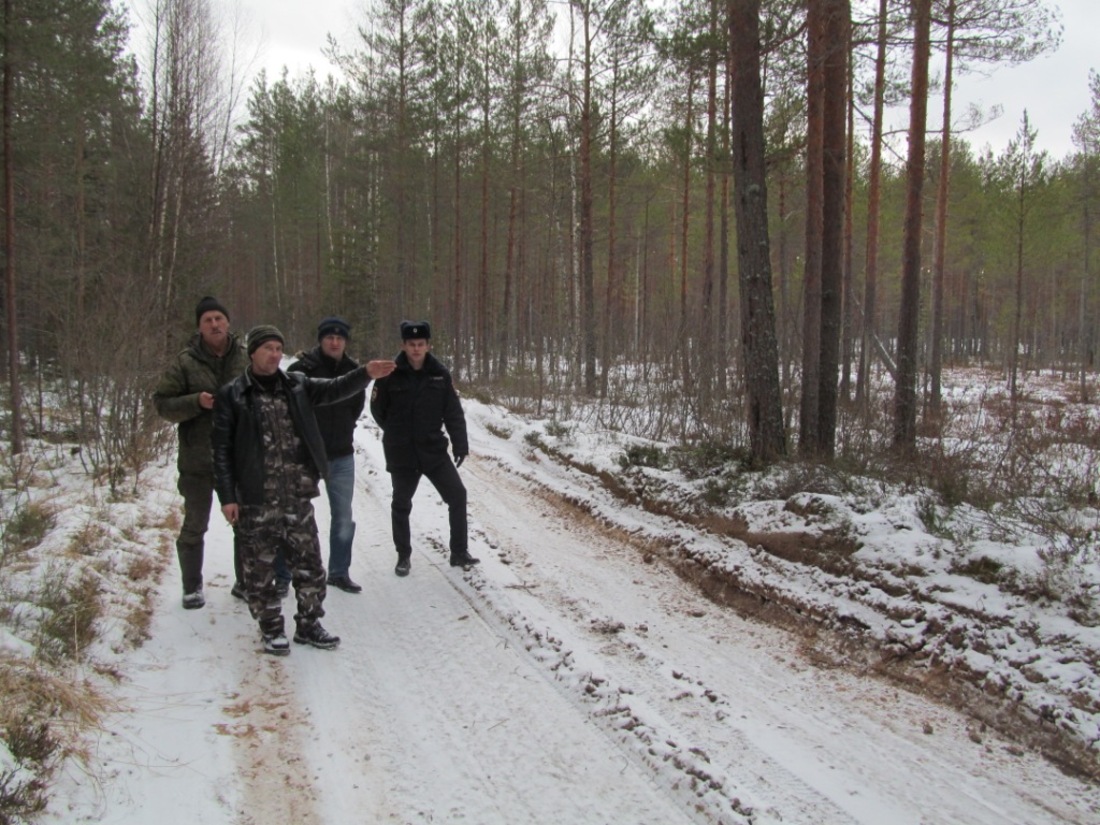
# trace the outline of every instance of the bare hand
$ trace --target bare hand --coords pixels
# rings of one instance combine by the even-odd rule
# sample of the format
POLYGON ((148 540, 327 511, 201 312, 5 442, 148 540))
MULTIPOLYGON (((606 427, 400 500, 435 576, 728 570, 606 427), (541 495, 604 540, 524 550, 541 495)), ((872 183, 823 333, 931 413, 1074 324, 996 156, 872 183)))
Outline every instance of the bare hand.
POLYGON ((373 379, 385 378, 393 372, 396 366, 395 361, 383 359, 376 359, 368 362, 366 368, 368 375, 373 379))
POLYGON ((232 526, 238 522, 239 518, 239 505, 235 503, 222 505, 221 510, 228 524, 232 526))
POLYGON ((214 395, 208 392, 199 392, 199 402, 201 407, 208 410, 213 409, 215 400, 214 395))

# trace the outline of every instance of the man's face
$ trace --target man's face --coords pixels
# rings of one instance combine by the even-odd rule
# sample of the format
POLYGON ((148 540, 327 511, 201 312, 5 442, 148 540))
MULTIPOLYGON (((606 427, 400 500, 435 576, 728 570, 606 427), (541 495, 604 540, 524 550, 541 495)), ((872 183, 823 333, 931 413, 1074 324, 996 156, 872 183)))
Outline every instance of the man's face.
POLYGON ((221 352, 228 342, 229 320, 221 311, 211 310, 204 313, 199 320, 199 331, 202 342, 211 350, 215 352, 221 352))
POLYGON ((252 370, 255 374, 263 376, 273 375, 278 371, 283 355, 283 344, 274 338, 260 344, 250 357, 252 370))
POLYGON ((408 339, 403 341, 402 348, 412 368, 418 370, 422 368, 427 354, 430 349, 430 344, 428 340, 424 339, 408 339))
POLYGON ((335 334, 328 334, 323 337, 320 342, 322 353, 331 358, 338 361, 343 358, 346 348, 347 339, 341 335, 335 334))

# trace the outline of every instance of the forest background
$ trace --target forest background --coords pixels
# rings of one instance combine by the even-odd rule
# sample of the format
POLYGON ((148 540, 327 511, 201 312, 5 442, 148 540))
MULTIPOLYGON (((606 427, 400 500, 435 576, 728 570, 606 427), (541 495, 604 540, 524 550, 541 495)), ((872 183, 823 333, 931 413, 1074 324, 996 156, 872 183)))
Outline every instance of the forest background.
POLYGON ((26 426, 43 429, 41 390, 49 376, 63 376, 98 464, 136 467, 156 425, 145 406, 151 377, 187 336, 196 297, 214 293, 231 308, 238 330, 260 321, 277 323, 297 346, 309 343, 316 319, 333 311, 350 317, 361 354, 389 353, 397 320, 415 315, 434 322, 436 347, 459 377, 536 407, 578 392, 606 401, 608 420, 644 386, 646 402, 676 411, 653 419, 651 436, 742 444, 763 460, 800 448, 806 456, 832 456, 848 415, 864 433, 883 427, 882 411, 866 404, 878 375, 896 387, 886 427, 895 445, 915 447, 917 414, 932 426, 941 414, 938 376, 944 362, 998 365, 1012 386, 1018 370, 1052 366, 1084 377, 1093 357, 1099 296, 1090 271, 1100 130, 1100 80, 1091 73, 1092 105, 1075 127, 1076 152, 1059 161, 1038 150, 1026 114, 1006 151, 974 153, 964 131, 989 113, 952 114, 950 91, 961 72, 1023 62, 1058 46, 1060 31, 1056 6, 1000 0, 647 3, 637 1, 476 3, 390 0, 366 8, 354 47, 329 45, 346 79, 258 75, 247 87, 239 35, 210 0, 156 0, 143 7, 142 72, 127 47, 123 10, 101 0, 14 1, 5 7, 5 242, 4 351, 13 446, 26 426), (884 105, 910 104, 908 135, 882 134, 884 105))
POLYGON ((989 113, 952 113, 950 91, 959 73, 1026 61, 1059 45, 1057 6, 1001 0, 645 3, 638 0, 578 1, 559 9, 538 0, 487 3, 387 0, 366 8, 355 47, 329 45, 346 79, 258 75, 247 87, 239 37, 210 0, 155 0, 143 8, 143 72, 128 51, 123 11, 102 0, 13 1, 5 7, 5 353, 14 444, 42 399, 22 410, 23 391, 60 374, 107 468, 141 460, 124 454, 155 427, 145 406, 151 377, 189 333, 196 297, 213 293, 230 307, 239 330, 259 321, 277 323, 298 346, 310 342, 316 319, 333 311, 349 316, 361 354, 392 351, 397 320, 415 315, 434 322, 436 347, 460 378, 536 406, 578 393, 606 400, 609 421, 643 384, 647 403, 673 407, 648 436, 742 444, 764 460, 798 447, 805 455, 831 457, 848 414, 881 431, 881 413, 866 404, 878 375, 897 388, 887 415, 894 445, 915 447, 918 413, 932 428, 942 413, 938 379, 944 362, 1003 366, 1011 387, 1019 370, 1052 366, 1084 377, 1094 358, 1099 296, 1090 271, 1100 146, 1100 80, 1091 72, 1092 105, 1074 129, 1078 151, 1059 161, 1038 150, 1026 113, 1008 149, 974 154, 964 132, 989 113), (908 134, 883 134, 883 106, 901 101, 911 106, 908 134))

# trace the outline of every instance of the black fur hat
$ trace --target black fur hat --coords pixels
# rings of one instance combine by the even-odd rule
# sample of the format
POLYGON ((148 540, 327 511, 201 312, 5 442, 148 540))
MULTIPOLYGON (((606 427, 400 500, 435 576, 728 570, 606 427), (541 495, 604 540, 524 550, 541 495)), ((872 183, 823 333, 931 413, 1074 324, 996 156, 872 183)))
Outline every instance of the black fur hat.
POLYGON ((419 339, 430 340, 431 336, 431 328, 429 323, 425 321, 402 321, 400 325, 401 340, 419 339))

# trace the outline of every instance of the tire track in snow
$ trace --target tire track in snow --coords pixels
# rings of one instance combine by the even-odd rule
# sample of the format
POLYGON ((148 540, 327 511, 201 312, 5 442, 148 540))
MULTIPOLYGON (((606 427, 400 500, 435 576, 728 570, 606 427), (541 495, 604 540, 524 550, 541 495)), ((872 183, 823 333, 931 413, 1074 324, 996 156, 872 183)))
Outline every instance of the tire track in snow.
MULTIPOLYGON (((527 655, 475 610, 462 573, 447 566, 443 545, 447 514, 428 485, 416 499, 413 518, 414 550, 412 575, 401 580, 391 572, 396 557, 389 540, 389 480, 360 455, 355 506, 358 528, 352 574, 365 588, 360 596, 331 591, 326 602, 325 626, 342 637, 341 648, 332 653, 296 647, 285 661, 289 685, 310 725, 303 757, 313 774, 313 791, 323 821, 421 822, 468 822, 483 825, 566 821, 577 824, 623 822, 658 825, 706 822, 665 793, 546 679, 527 655)), ((327 525, 322 498, 318 500, 318 522, 327 525)))
MULTIPOLYGON (((531 615, 550 610, 544 622, 562 636, 561 618, 574 627, 571 641, 602 634, 607 640, 596 644, 597 665, 617 687, 634 690, 630 703, 655 710, 651 719, 671 724, 671 735, 682 749, 706 752, 731 797, 751 800, 758 821, 854 822, 1085 823, 1094 821, 1098 810, 1086 786, 1057 772, 1037 754, 1025 754, 986 732, 977 737, 965 717, 865 675, 823 666, 803 654, 813 642, 740 618, 730 610, 716 607, 661 565, 648 565, 623 536, 554 503, 531 504, 546 494, 534 478, 546 469, 537 455, 530 470, 483 460, 474 462, 470 507, 500 557, 520 580, 511 590, 528 595, 531 615), (522 536, 509 534, 526 518, 522 536), (673 680, 685 688, 678 692, 667 687, 673 680)), ((607 494, 581 477, 570 497, 582 501, 607 494)), ((474 455, 493 455, 495 436, 474 430, 474 455)), ((556 490, 566 488, 572 471, 550 468, 556 490)), ((486 568, 491 588, 499 584, 494 568, 486 568)), ((637 519, 627 515, 622 523, 637 526, 637 519)), ((618 509, 604 501, 604 513, 618 509)), ((498 603, 496 593, 484 597, 498 603)))

